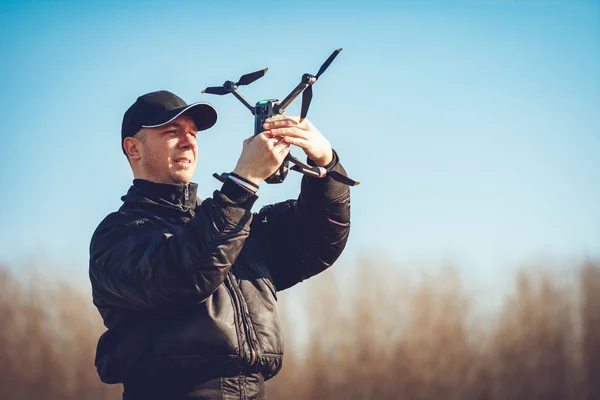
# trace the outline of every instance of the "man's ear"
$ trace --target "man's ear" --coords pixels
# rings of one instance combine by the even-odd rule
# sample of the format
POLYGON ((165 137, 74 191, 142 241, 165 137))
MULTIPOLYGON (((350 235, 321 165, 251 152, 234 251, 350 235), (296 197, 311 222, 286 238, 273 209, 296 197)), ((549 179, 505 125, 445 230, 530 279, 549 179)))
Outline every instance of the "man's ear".
POLYGON ((124 139, 123 145, 126 152, 130 159, 135 160, 139 160, 141 157, 140 149, 141 145, 141 141, 139 139, 132 137, 128 137, 124 139))

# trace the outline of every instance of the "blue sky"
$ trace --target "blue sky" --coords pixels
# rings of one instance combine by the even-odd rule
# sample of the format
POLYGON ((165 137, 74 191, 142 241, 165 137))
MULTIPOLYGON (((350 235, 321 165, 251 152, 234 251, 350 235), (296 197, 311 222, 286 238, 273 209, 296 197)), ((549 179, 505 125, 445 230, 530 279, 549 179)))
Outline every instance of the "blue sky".
MULTIPOLYGON (((344 49, 314 88, 314 97, 308 117, 332 143, 349 173, 362 184, 352 189, 352 235, 341 262, 351 263, 360 253, 376 254, 399 265, 415 266, 453 261, 472 279, 494 282, 508 275, 507 271, 541 258, 565 264, 600 255, 600 4, 594 1, 447 2, 443 1, 298 2, 264 3, 240 1, 119 2, 9 1, 0 5, 0 106, 3 130, 0 151, 0 259, 18 269, 34 256, 49 261, 51 274, 75 276, 86 286, 88 243, 94 228, 105 215, 117 208, 133 177, 119 146, 122 114, 138 95, 160 89, 171 90, 189 102, 209 101, 219 110, 218 125, 199 136, 200 158, 195 176, 203 198, 220 186, 211 173, 231 170, 240 154, 242 140, 252 133, 253 117, 234 97, 201 94, 202 89, 268 66, 266 77, 241 90, 250 101, 285 97, 305 72, 315 72, 336 47, 344 49)), ((293 172, 283 185, 262 185, 256 207, 297 196, 301 176, 293 172)), ((299 99, 286 110, 290 114, 299 113, 299 99)))

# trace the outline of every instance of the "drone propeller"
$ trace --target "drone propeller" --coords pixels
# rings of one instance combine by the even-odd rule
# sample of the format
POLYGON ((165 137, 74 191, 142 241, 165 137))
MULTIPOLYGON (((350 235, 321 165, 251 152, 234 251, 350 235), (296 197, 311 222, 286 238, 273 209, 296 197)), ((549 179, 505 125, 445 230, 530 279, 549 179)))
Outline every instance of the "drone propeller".
POLYGON ((237 86, 240 85, 247 85, 255 81, 264 76, 268 69, 269 68, 265 68, 265 69, 257 71, 243 75, 235 85, 237 86))
POLYGON ((330 56, 323 64, 319 70, 316 76, 317 80, 319 78, 321 74, 325 71, 337 56, 342 50, 342 48, 339 48, 334 51, 330 56))
POLYGON ((217 87, 208 87, 201 92, 210 94, 221 95, 227 94, 235 91, 238 86, 247 85, 255 81, 264 76, 268 68, 265 69, 246 74, 241 76, 238 82, 234 83, 230 81, 226 81, 223 86, 217 87))
POLYGON ((304 75, 303 80, 308 86, 303 92, 300 121, 301 123, 306 116, 312 99, 313 92, 312 91, 312 86, 325 71, 337 56, 342 50, 342 47, 334 51, 324 63, 323 63, 318 72, 314 77, 307 74, 304 75))
POLYGON ((306 118, 307 113, 312 99, 312 85, 310 85, 304 90, 302 98, 302 105, 301 109, 300 122, 302 122, 304 118, 306 118))
POLYGON ((219 95, 224 95, 230 93, 230 91, 224 87, 222 86, 220 87, 208 87, 203 90, 202 93, 205 93, 219 95))
POLYGON ((241 93, 237 91, 238 86, 247 85, 251 83, 264 76, 268 69, 268 68, 260 70, 243 75, 242 75, 237 83, 227 80, 222 86, 218 87, 208 87, 201 91, 204 93, 219 95, 223 95, 231 93, 247 107, 254 116, 255 112, 254 107, 250 103, 241 93))

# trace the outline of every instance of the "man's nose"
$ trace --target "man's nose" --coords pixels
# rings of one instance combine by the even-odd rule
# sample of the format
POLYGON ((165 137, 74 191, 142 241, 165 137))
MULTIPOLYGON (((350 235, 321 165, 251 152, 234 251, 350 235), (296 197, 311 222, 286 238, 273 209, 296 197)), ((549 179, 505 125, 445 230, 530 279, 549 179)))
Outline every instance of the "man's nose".
POLYGON ((196 146, 196 139, 194 135, 190 133, 188 133, 184 135, 183 134, 180 140, 180 146, 184 148, 192 148, 196 146))

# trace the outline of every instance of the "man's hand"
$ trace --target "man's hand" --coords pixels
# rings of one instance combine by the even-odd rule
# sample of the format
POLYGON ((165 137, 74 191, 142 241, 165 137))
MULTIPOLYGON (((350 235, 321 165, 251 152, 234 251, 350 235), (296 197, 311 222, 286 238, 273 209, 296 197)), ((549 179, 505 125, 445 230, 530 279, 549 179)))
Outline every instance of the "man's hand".
POLYGON ((280 138, 269 137, 266 131, 244 140, 242 153, 233 172, 258 185, 265 179, 275 173, 289 152, 289 144, 280 138))
POLYGON ((333 151, 330 143, 317 129, 308 119, 304 119, 302 123, 298 123, 300 117, 283 115, 278 115, 266 120, 264 126, 267 136, 274 138, 282 137, 285 143, 295 145, 302 148, 309 159, 310 159, 318 166, 322 167, 330 163, 333 159, 333 151))

